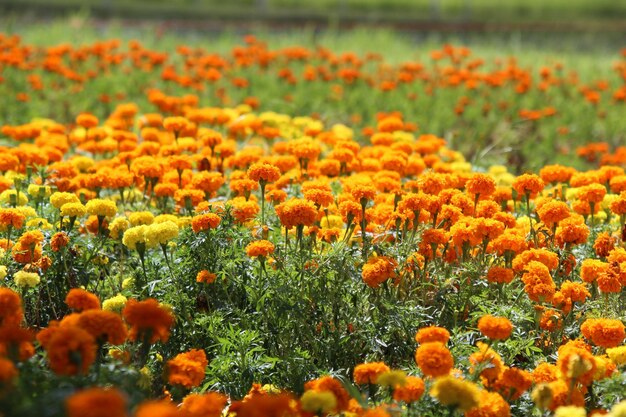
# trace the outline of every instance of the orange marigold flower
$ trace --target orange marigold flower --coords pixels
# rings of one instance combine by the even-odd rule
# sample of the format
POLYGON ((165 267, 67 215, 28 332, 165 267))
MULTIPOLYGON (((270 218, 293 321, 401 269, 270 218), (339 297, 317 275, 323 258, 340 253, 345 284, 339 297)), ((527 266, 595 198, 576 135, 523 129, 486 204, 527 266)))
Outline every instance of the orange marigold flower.
POLYGON ((422 344, 422 343, 437 342, 441 343, 445 345, 450 338, 450 334, 446 328, 435 326, 429 326, 419 329, 416 334, 415 337, 416 342, 422 344))
POLYGON ((583 217, 579 215, 573 215, 560 222, 555 235, 557 244, 562 247, 567 244, 570 245, 582 244, 586 242, 590 232, 588 226, 586 225, 583 217))
POLYGON ((196 278, 196 282, 210 284, 216 281, 217 276, 215 273, 211 273, 207 270, 202 270, 197 273, 196 278))
POLYGON ((469 361, 472 365, 470 372, 474 372, 476 366, 481 370, 480 375, 484 385, 487 386, 491 385, 500 375, 503 371, 504 365, 500 356, 486 344, 482 342, 477 342, 478 351, 471 354, 469 358, 469 361))
POLYGON ((261 257, 265 258, 266 257, 274 252, 275 246, 270 242, 266 240, 261 240, 257 241, 254 241, 247 245, 245 251, 246 249, 246 254, 250 257, 261 257))
POLYGON ((14 229, 18 229, 22 228, 26 217, 24 214, 17 209, 13 208, 0 208, 0 230, 6 230, 10 226, 14 229))
POLYGON ((135 413, 135 417, 180 417, 180 412, 177 406, 173 403, 169 401, 165 400, 156 400, 154 401, 149 401, 139 404, 135 413))
POLYGON ((466 417, 510 417, 510 405, 498 392, 481 392, 479 398, 479 402, 477 406, 466 411, 464 415, 466 417))
POLYGON ((362 273, 362 279, 370 288, 377 288, 385 281, 396 276, 395 268, 397 267, 397 262, 393 258, 385 256, 373 256, 369 258, 367 263, 363 266, 362 273))
POLYGON ((220 223, 221 219, 217 214, 213 213, 207 213, 199 215, 193 217, 191 221, 192 226, 192 230, 196 233, 207 230, 211 229, 215 229, 220 223))
POLYGON ((376 195, 377 191, 375 187, 371 185, 357 184, 350 190, 350 192, 353 198, 362 205, 368 201, 373 201, 376 195))
POLYGON ((12 361, 4 357, 0 357, 0 384, 7 386, 14 379, 19 375, 18 369, 17 369, 12 361))
POLYGON ((0 357, 4 356, 8 356, 15 361, 25 361, 34 355, 35 351, 32 343, 33 337, 34 339, 33 332, 29 329, 23 328, 16 324, 11 323, 0 326, 0 357))
POLYGON ((9 324, 19 325, 23 318, 23 314, 21 298, 16 292, 8 288, 0 288, 0 325, 3 326, 9 324))
POLYGON ((57 232, 51 237, 50 244, 51 248, 53 252, 59 252, 62 248, 66 247, 70 240, 68 235, 64 232, 57 232))
POLYGON ((488 282, 499 284, 506 284, 511 283, 514 277, 514 273, 513 269, 503 267, 495 265, 491 266, 487 272, 486 278, 488 282))
POLYGON ((393 399, 396 401, 402 401, 408 404, 418 401, 422 396, 425 390, 425 386, 424 382, 421 378, 414 376, 408 376, 405 378, 405 382, 403 386, 395 386, 393 393, 393 399))
POLYGON ((601 232, 597 237, 594 243, 593 247, 595 252, 597 256, 604 258, 609 256, 610 252, 615 248, 616 240, 615 238, 611 236, 608 232, 601 232))
POLYGON ((154 343, 158 341, 166 342, 169 337, 171 327, 174 323, 175 318, 170 311, 160 306, 157 300, 153 299, 149 299, 142 301, 131 299, 127 301, 122 313, 125 320, 131 327, 130 335, 129 339, 133 341, 142 340, 146 340, 150 343, 154 343))
POLYGON ((100 343, 106 342, 113 345, 118 345, 124 343, 127 337, 127 329, 120 316, 112 311, 91 309, 84 311, 79 315, 77 325, 88 332, 100 343))
POLYGON ((468 193, 474 196, 487 197, 494 193, 496 189, 496 182, 490 175, 481 173, 474 173, 470 178, 465 185, 465 187, 468 193))
POLYGON ((602 202, 603 199, 606 194, 606 187, 600 184, 594 183, 578 188, 577 197, 582 201, 589 203, 594 203, 594 204, 602 202))
POLYGON ((485 315, 479 319, 478 324, 478 328, 482 334, 491 339, 496 340, 500 340, 507 339, 510 335, 513 329, 513 325, 507 318, 501 317, 497 317, 489 315, 485 315))
POLYGON ((520 398, 524 392, 526 392, 533 384, 532 376, 529 372, 516 368, 506 368, 495 382, 493 388, 502 395, 509 401, 514 401, 520 398))
POLYGON ((608 271, 609 264, 600 260, 594 259, 584 259, 581 265, 580 274, 581 278, 584 282, 591 283, 597 280, 599 275, 608 271))
POLYGON ((87 113, 83 113, 83 114, 78 115, 76 119, 76 123, 80 126, 87 129, 92 128, 98 126, 99 121, 97 117, 91 114, 87 113))
POLYGON ((538 193, 542 191, 545 185, 543 180, 538 176, 534 174, 524 174, 517 177, 513 182, 512 186, 519 196, 528 195, 531 199, 538 193))
POLYGON ((124 394, 114 388, 105 388, 96 387, 85 389, 71 395, 65 400, 65 405, 68 417, 127 417, 127 400, 124 394))
POLYGON ((617 293, 621 292, 622 287, 622 283, 620 274, 619 270, 619 266, 615 267, 610 265, 608 269, 598 275, 597 280, 598 289, 603 293, 617 293))
POLYGON ((281 222, 287 230, 296 226, 312 226, 317 219, 318 211, 313 202, 303 199, 298 199, 294 198, 276 206, 275 210, 281 222))
POLYGON ((525 290, 531 300, 536 302, 545 301, 551 301, 556 289, 555 285, 548 269, 544 264, 536 261, 530 261, 525 268, 526 271, 521 278, 525 285, 525 290))
POLYGON ((168 382, 172 385, 179 385, 189 389, 200 385, 205 376, 205 369, 208 364, 204 350, 193 349, 188 352, 179 354, 167 363, 167 368, 168 382))
POLYGON ((543 383, 547 383, 555 380, 559 378, 558 369, 556 365, 545 362, 541 362, 532 372, 532 377, 535 384, 543 383))
POLYGON ((349 406, 350 396, 340 381, 330 376, 324 376, 317 379, 305 383, 304 388, 306 390, 313 390, 319 392, 331 392, 337 401, 337 405, 334 411, 332 412, 337 413, 347 410, 349 406))
POLYGON ((390 369, 385 363, 381 362, 373 362, 369 363, 365 363, 357 365, 354 369, 353 376, 354 382, 357 384, 375 384, 379 376, 384 373, 390 371, 390 369))
POLYGON ((621 345, 626 337, 625 326, 620 320, 599 318, 600 319, 588 319, 583 322, 581 326, 581 331, 583 335, 595 345, 605 348, 611 348, 621 345))
POLYGON ((558 379, 547 384, 551 394, 551 400, 549 406, 548 405, 549 410, 553 411, 562 406, 573 405, 580 407, 584 407, 585 402, 584 395, 580 387, 575 387, 571 390, 568 382, 562 379, 558 379))
MULTIPOLYGON (((67 375, 86 374, 91 364, 95 361, 97 346, 94 337, 86 331, 76 326, 68 325, 55 328, 43 346, 46 351, 50 367, 54 372, 60 375, 67 375)), ((38 338, 42 343, 42 338, 38 338)))
POLYGON ((561 328, 563 324, 563 317, 562 313, 556 310, 552 309, 546 309, 542 314, 540 318, 539 327, 544 330, 551 332, 561 328))
POLYGON ((303 192, 305 199, 313 202, 316 206, 321 207, 327 207, 334 202, 334 197, 332 193, 327 190, 314 189, 310 189, 303 192))
POLYGON ((570 210, 567 204, 561 201, 550 201, 544 204, 543 204, 537 209, 537 213, 541 221, 550 227, 554 224, 559 222, 564 219, 570 216, 570 210))
POLYGON ((74 288, 69 291, 65 299, 65 303, 73 310, 78 312, 91 309, 100 309, 100 302, 97 296, 85 290, 78 288, 74 288))
POLYGON ((219 417, 222 415, 227 403, 228 399, 226 396, 216 392, 208 392, 203 394, 190 394, 183 399, 180 409, 189 417, 219 417))
POLYGON ((434 377, 448 375, 454 366, 454 361, 451 353, 444 345, 438 342, 429 342, 419 346, 415 353, 415 361, 425 376, 434 377))
POLYGON ((255 163, 250 166, 247 172, 248 177, 252 180, 259 182, 268 183, 273 182, 279 179, 281 175, 280 169, 274 165, 266 163, 255 163))
POLYGON ((562 166, 563 165, 547 165, 540 169, 539 175, 545 182, 550 183, 567 183, 576 171, 574 168, 562 166))

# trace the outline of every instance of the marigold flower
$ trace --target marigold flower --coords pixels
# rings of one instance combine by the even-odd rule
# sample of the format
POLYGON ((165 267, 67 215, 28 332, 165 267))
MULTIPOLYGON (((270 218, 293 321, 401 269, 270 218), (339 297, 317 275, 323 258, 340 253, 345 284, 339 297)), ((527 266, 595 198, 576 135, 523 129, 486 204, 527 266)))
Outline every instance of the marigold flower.
POLYGON ((67 375, 86 374, 90 366, 95 361, 97 348, 94 337, 86 331, 76 326, 68 325, 54 328, 50 336, 45 342, 40 338, 38 338, 46 351, 50 367, 54 372, 60 375, 67 375))
POLYGON ((202 270, 197 273, 196 278, 196 282, 210 284, 216 281, 217 276, 215 273, 211 273, 207 270, 202 270))
POLYGON ((211 213, 207 213, 199 215, 193 217, 191 222, 192 224, 192 230, 196 233, 207 230, 217 228, 221 220, 217 214, 211 213))
POLYGON ((227 403, 228 399, 226 396, 216 392, 207 392, 202 394, 188 394, 183 400, 180 406, 181 411, 185 412, 190 417, 220 417, 223 413, 227 403))
POLYGON ((377 379, 381 374, 389 371, 390 369, 387 365, 382 362, 373 362, 369 363, 365 363, 357 365, 354 369, 353 376, 354 382, 357 384, 375 384, 377 379))
POLYGON ((507 284, 513 281, 514 275, 514 271, 511 269, 495 265, 491 266, 487 272, 486 278, 488 282, 499 284, 507 284))
POLYGON ((490 175, 486 174, 478 173, 474 173, 470 178, 465 185, 467 192, 472 195, 483 197, 487 197, 494 193, 496 189, 496 182, 490 175))
POLYGON ((571 212, 567 204, 561 201, 550 201, 544 204, 537 208, 537 213, 541 221, 549 227, 552 227, 552 225, 561 221, 569 217, 571 212))
POLYGON ((607 348, 606 352, 611 361, 616 365, 619 366, 626 364, 626 346, 617 346, 619 347, 607 348))
POLYGON ((341 382, 330 376, 324 376, 308 382, 304 386, 305 390, 312 390, 320 392, 332 392, 337 402, 336 408, 331 412, 339 412, 347 410, 349 406, 349 402, 351 398, 341 382))
POLYGON ((298 199, 294 198, 278 205, 275 207, 276 213, 284 227, 287 229, 297 226, 312 226, 317 219, 318 211, 313 202, 303 199, 298 199))
POLYGON ((499 376, 492 387, 509 401, 514 401, 520 398, 524 392, 531 388, 533 382, 531 374, 529 372, 516 368, 506 368, 499 376))
POLYGON ((334 394, 329 391, 320 391, 308 390, 301 396, 300 401, 303 410, 309 412, 322 415, 329 413, 337 407, 337 400, 334 394))
POLYGON ((481 393, 479 389, 474 383, 451 376, 447 375, 436 379, 430 391, 430 395, 438 400, 443 406, 456 406, 462 411, 466 411, 475 407, 479 404, 481 393))
POLYGON ((478 404, 476 407, 472 408, 465 412, 465 417, 506 417, 510 416, 510 407, 508 402, 499 394, 495 392, 481 392, 478 404))
POLYGON ((254 241, 247 245, 245 251, 246 249, 246 254, 250 257, 266 257, 274 252, 275 247, 272 243, 266 240, 261 240, 257 241, 254 241))
POLYGON ((120 316, 112 311, 102 310, 86 310, 79 315, 77 325, 88 332, 100 343, 106 342, 113 345, 118 345, 124 343, 127 337, 127 329, 120 316))
POLYGON ((435 326, 428 326, 430 327, 425 327, 418 330, 415 336, 416 342, 422 344, 422 343, 437 342, 441 343, 445 345, 450 338, 450 334, 446 328, 435 326))
POLYGON ((178 225, 174 222, 168 220, 164 222, 160 223, 155 223, 150 225, 146 227, 145 232, 145 239, 147 247, 152 247, 158 245, 164 245, 171 240, 177 237, 179 233, 179 229, 178 225))
POLYGON ((393 396, 394 401, 402 401, 408 404, 414 402, 418 401, 422 396, 424 392, 425 388, 424 382, 421 378, 414 376, 406 376, 404 385, 398 385, 394 387, 393 396))
POLYGON ((14 229, 18 229, 22 228, 25 220, 26 220, 26 216, 17 209, 13 208, 0 208, 0 230, 5 231, 9 226, 14 229))
POLYGON ((0 325, 4 325, 13 324, 17 325, 22 321, 23 315, 22 304, 20 296, 15 292, 8 288, 0 288, 0 325))
POLYGON ((61 216, 74 217, 83 217, 86 213, 86 208, 83 204, 79 202, 80 203, 67 203, 62 206, 60 210, 61 216))
POLYGON ((16 285, 20 287, 27 287, 32 288, 38 285, 41 279, 38 273, 23 271, 25 270, 20 270, 13 275, 13 279, 16 285))
POLYGON ((110 200, 98 199, 93 199, 88 201, 85 207, 88 214, 93 215, 100 217, 107 217, 111 218, 115 216, 117 212, 117 206, 114 202, 110 200))
POLYGON ((135 413, 135 417, 179 417, 180 413, 178 407, 170 401, 164 400, 155 400, 153 401, 146 401, 139 404, 137 408, 135 413))
POLYGON ((542 301, 550 301, 554 295, 556 288, 548 269, 544 264, 536 261, 531 261, 525 268, 526 271, 521 278, 525 285, 525 290, 531 300, 538 302, 542 301))
POLYGON ((168 382, 172 385, 179 385, 189 389, 200 385, 205 376, 205 369, 208 364, 204 350, 193 349, 187 352, 179 354, 175 357, 167 362, 167 370, 168 382))
POLYGON ((606 348, 612 348, 621 345, 626 337, 625 325, 620 320, 599 318, 600 319, 588 319, 583 322, 581 326, 581 331, 585 338, 591 341, 594 345, 606 348))
POLYGON ((567 244, 572 245, 582 244, 586 242, 589 235, 590 231, 585 222, 583 217, 579 215, 573 215, 560 222, 555 235, 557 244, 562 247, 567 244))
POLYGON ((4 357, 0 357, 0 384, 4 385, 4 386, 8 385, 13 380, 18 377, 19 373, 18 370, 12 361, 4 357))
POLYGON ((478 328, 482 334, 489 338, 493 340, 500 340, 507 339, 510 335, 512 331, 513 327, 512 323, 506 318, 500 317, 496 317, 489 315, 485 315, 480 318, 478 322, 478 328))
POLYGON ((127 399, 120 391, 114 388, 105 388, 95 387, 85 389, 69 396, 65 401, 65 405, 68 417, 126 417, 129 415, 126 410, 127 406, 127 399))
POLYGON ((500 356, 500 355, 493 350, 486 344, 482 342, 478 342, 477 345, 478 351, 471 354, 469 358, 469 361, 472 365, 470 372, 475 372, 475 367, 479 367, 481 370, 480 375, 484 385, 489 386, 499 378, 504 369, 504 365, 500 356))
POLYGON ((92 309, 100 309, 100 302, 97 296, 85 290, 79 288, 75 288, 70 290, 66 296, 65 302, 72 310, 77 311, 82 311, 92 309))
POLYGON ((102 309, 108 311, 116 312, 120 312, 126 304, 127 299, 124 295, 119 294, 115 296, 105 300, 102 304, 102 309))
POLYGON ((393 258, 385 256, 373 256, 369 258, 367 263, 363 266, 362 273, 362 279, 370 288, 377 288, 385 281, 396 276, 395 268, 397 267, 397 262, 393 258))
POLYGON ((449 350, 442 344, 438 342, 429 342, 420 345, 415 353, 415 359, 418 366, 425 375, 433 377, 448 375, 454 366, 454 360, 449 350))
POLYGON ((248 177, 252 180, 259 182, 269 183, 275 181, 279 179, 281 175, 280 169, 274 165, 266 163, 255 163, 250 166, 247 172, 248 177))
POLYGON ((534 174, 524 174, 517 177, 513 182, 512 186, 519 196, 528 195, 531 199, 538 193, 542 191, 545 185, 542 179, 538 176, 534 174))
POLYGON ((158 341, 166 342, 169 337, 171 327, 174 323, 174 317, 168 310, 164 308, 154 299, 149 299, 142 301, 132 300, 128 300, 122 312, 124 318, 131 327, 129 339, 133 341, 142 340, 146 340, 150 343, 154 343, 158 341))
POLYGON ((123 234, 122 243, 130 249, 136 249, 138 244, 146 244, 146 231, 148 226, 144 225, 128 228, 123 234))

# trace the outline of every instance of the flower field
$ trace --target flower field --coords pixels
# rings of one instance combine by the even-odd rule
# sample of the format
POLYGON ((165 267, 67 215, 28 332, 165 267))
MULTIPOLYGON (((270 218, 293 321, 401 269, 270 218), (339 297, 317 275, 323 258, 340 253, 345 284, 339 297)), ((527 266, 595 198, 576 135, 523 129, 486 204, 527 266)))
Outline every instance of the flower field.
POLYGON ((514 57, 483 57, 466 47, 445 44, 418 59, 393 60, 380 53, 358 54, 317 45, 274 48, 252 35, 225 53, 186 44, 157 50, 139 42, 113 39, 86 44, 33 45, 14 35, 0 36, 0 416, 138 417, 391 416, 626 416, 626 312, 626 119, 626 50, 618 50, 599 72, 556 61, 522 64, 514 57))

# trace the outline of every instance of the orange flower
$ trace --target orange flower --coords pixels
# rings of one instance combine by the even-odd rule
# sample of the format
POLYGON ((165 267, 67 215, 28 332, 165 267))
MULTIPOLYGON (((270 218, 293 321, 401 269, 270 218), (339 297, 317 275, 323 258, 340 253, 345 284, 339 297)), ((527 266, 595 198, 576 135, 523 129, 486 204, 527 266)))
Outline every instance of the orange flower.
POLYGON ((533 198, 538 193, 542 191, 545 185, 542 179, 538 176, 534 174, 524 174, 519 176, 514 180, 512 185, 513 189, 517 192, 518 196, 522 196, 526 195, 530 198, 533 198))
POLYGON ((264 258, 273 253, 275 248, 273 244, 266 240, 260 240, 258 241, 254 241, 247 245, 245 251, 246 249, 246 254, 250 257, 262 257, 264 258))
POLYGON ((275 210, 281 222, 287 230, 296 226, 309 226, 313 225, 317 218, 318 211, 313 202, 307 200, 294 198, 276 206, 275 210))
POLYGON ((486 344, 478 341, 477 346, 479 350, 473 353, 469 356, 469 362, 473 365, 470 369, 471 373, 475 372, 475 367, 478 366, 481 370, 480 375, 485 386, 490 386, 500 375, 503 371, 504 365, 500 356, 486 344))
POLYGON ((20 296, 12 290, 8 288, 0 288, 0 325, 4 326, 8 324, 19 325, 23 318, 22 302, 20 296))
POLYGON ((34 355, 35 351, 32 342, 33 338, 33 334, 31 330, 23 328, 16 324, 5 324, 0 327, 0 356, 9 356, 10 359, 16 361, 25 361, 34 355))
POLYGON ((484 198, 489 196, 495 192, 496 188, 496 183, 494 179, 490 176, 486 174, 478 173, 474 173, 467 182, 465 186, 468 193, 478 199, 478 195, 479 196, 484 198))
POLYGON ((537 213, 541 221, 546 224, 546 226, 550 227, 554 224, 559 222, 564 219, 570 216, 570 210, 566 203, 559 201, 550 201, 540 206, 537 210, 537 213))
POLYGON ((74 288, 69 291, 65 299, 65 303, 73 310, 78 312, 91 309, 100 309, 100 302, 97 296, 85 290, 78 288, 74 288))
POLYGON ((337 401, 337 405, 333 413, 339 413, 348 409, 351 397, 350 396, 340 381, 330 376, 324 376, 317 379, 305 383, 304 387, 305 391, 312 390, 319 392, 331 392, 337 401))
POLYGON ((522 279, 525 285, 525 290, 531 300, 538 302, 543 301, 551 301, 556 289, 555 285, 548 269, 544 264, 536 261, 530 261, 525 268, 527 272, 523 274, 522 279))
POLYGON ((514 401, 518 399, 531 387, 533 382, 531 374, 529 372, 516 368, 506 368, 500 375, 493 385, 493 389, 499 392, 508 401, 514 401))
POLYGON ((435 377, 448 375, 454 366, 454 360, 449 350, 442 344, 438 342, 428 342, 419 346, 415 353, 415 359, 418 366, 425 376, 435 377))
POLYGON ((13 208, 0 208, 0 229, 5 230, 10 226, 14 229, 19 229, 23 227, 24 222, 27 217, 18 210, 13 208))
POLYGON ((120 391, 114 388, 105 388, 96 387, 85 389, 71 395, 65 400, 65 404, 68 417, 127 417, 127 399, 120 391))
POLYGON ((513 281, 514 276, 514 272, 511 268, 506 268, 495 265, 490 267, 487 273, 486 278, 488 282, 499 284, 507 284, 513 281))
POLYGON ((174 323, 175 318, 168 310, 160 306, 157 300, 153 299, 149 299, 142 301, 132 299, 128 300, 122 313, 125 320, 131 327, 130 336, 130 340, 135 341, 139 340, 141 341, 146 340, 150 343, 154 343, 158 341, 166 342, 169 337, 171 327, 174 323))
POLYGON ((118 345, 124 343, 127 337, 127 330, 125 325, 119 315, 111 311, 91 309, 84 311, 79 315, 77 325, 88 332, 100 343, 106 342, 113 345, 118 345))
POLYGON ((385 256, 373 256, 369 258, 367 263, 363 266, 362 273, 362 279, 370 288, 377 288, 385 281, 396 276, 395 268, 397 267, 397 262, 393 258, 385 256))
POLYGON ((545 182, 550 183, 567 183, 576 171, 574 168, 562 166, 563 165, 547 165, 540 169, 539 175, 545 182))
POLYGON ((86 374, 91 364, 95 361, 97 346, 92 335, 86 331, 76 326, 69 325, 54 328, 49 337, 45 339, 37 337, 46 351, 50 367, 54 372, 60 375, 67 375, 86 374))
POLYGON ((408 404, 414 402, 418 401, 422 396, 424 392, 425 388, 424 382, 421 378, 414 376, 407 376, 405 379, 405 384, 402 386, 398 386, 394 387, 393 396, 394 401, 402 401, 408 404))
POLYGON ((354 382, 357 384, 375 384, 379 376, 384 373, 389 371, 390 369, 387 365, 382 362, 373 362, 369 363, 365 363, 357 365, 354 369, 353 376, 354 382))
POLYGON ((182 353, 167 362, 168 383, 172 385, 179 385, 189 389, 200 385, 205 376, 205 369, 208 364, 204 350, 193 349, 188 352, 182 353))
POLYGON ((557 244, 562 247, 567 244, 570 245, 582 244, 586 242, 590 232, 588 227, 586 225, 583 217, 579 215, 573 215, 560 222, 555 235, 557 244))
POLYGON ((441 343, 445 345, 450 338, 450 334, 446 328, 435 326, 428 326, 430 327, 425 327, 418 330, 415 336, 416 342, 422 344, 422 343, 437 342, 441 343))
POLYGON ((177 406, 171 402, 166 400, 156 400, 154 401, 149 401, 141 403, 137 408, 135 413, 135 417, 180 417, 180 412, 177 406))
POLYGON ((581 330, 586 339, 590 340, 594 345, 606 348, 611 348, 621 345, 626 337, 625 326, 620 320, 598 318, 600 319, 588 319, 583 322, 581 326, 581 330))
POLYGON ((8 386, 12 380, 16 378, 19 374, 18 370, 12 361, 3 357, 0 357, 0 383, 4 386, 8 386))
POLYGON ((228 399, 226 396, 216 392, 209 392, 202 394, 190 394, 184 398, 180 408, 189 417, 219 417, 222 415, 228 399))
POLYGON ((62 248, 66 247, 69 242, 69 236, 63 232, 57 232, 51 237, 50 244, 51 248, 53 252, 59 252, 62 248))
POLYGON ((510 407, 508 402, 499 394, 495 392, 481 392, 479 398, 479 402, 477 406, 466 411, 464 415, 466 417, 510 417, 510 407))
POLYGON ((489 315, 485 315, 479 319, 478 324, 478 328, 482 334, 489 338, 493 340, 500 340, 507 339, 510 335, 512 331, 513 327, 512 323, 507 318, 501 317, 496 317, 489 315))
POLYGON ((210 284, 216 281, 217 275, 213 273, 211 273, 207 270, 203 270, 199 271, 196 277, 196 282, 210 284))
POLYGON ((268 183, 273 182, 279 179, 281 175, 280 169, 274 165, 266 163, 256 163, 251 165, 247 172, 247 174, 250 179, 260 183, 268 183))
POLYGON ((217 214, 211 213, 207 213, 199 215, 193 217, 191 222, 192 224, 192 230, 196 233, 207 230, 211 229, 215 229, 220 223, 221 219, 217 214))

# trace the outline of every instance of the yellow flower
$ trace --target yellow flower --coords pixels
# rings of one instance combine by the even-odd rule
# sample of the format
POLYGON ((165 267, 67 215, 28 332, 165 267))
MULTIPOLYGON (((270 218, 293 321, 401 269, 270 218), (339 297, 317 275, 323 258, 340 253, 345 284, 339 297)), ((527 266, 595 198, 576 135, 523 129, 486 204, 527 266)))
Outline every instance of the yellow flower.
POLYGON ((87 212, 92 215, 108 217, 113 217, 117 212, 117 206, 114 202, 110 200, 100 199, 93 199, 87 202, 86 207, 87 212))
POLYGON ((32 196, 33 197, 40 197, 38 196, 49 197, 51 194, 51 188, 48 186, 43 186, 35 184, 29 184, 28 188, 27 189, 28 194, 32 196))
POLYGON ((390 370, 379 375, 376 381, 376 384, 387 387, 404 386, 406 382, 406 373, 401 370, 390 370))
POLYGON ((40 282, 40 278, 37 273, 27 272, 22 270, 15 273, 13 277, 15 284, 20 287, 29 287, 31 288, 37 286, 40 282))
POLYGON ((122 217, 118 217, 113 219, 109 225, 109 236, 114 239, 118 239, 123 232, 127 230, 130 226, 129 222, 126 218, 122 217))
POLYGON ((179 233, 179 229, 177 224, 171 221, 167 221, 162 223, 153 224, 147 227, 145 231, 145 237, 146 243, 148 247, 153 247, 160 244, 165 244, 169 241, 177 237, 179 233))
POLYGON ((586 417, 586 412, 585 408, 581 407, 573 406, 561 406, 555 410, 554 417, 586 417))
POLYGON ((50 197, 50 201, 53 206, 58 209, 61 209, 62 206, 67 203, 80 203, 79 198, 75 194, 66 192, 54 192, 50 197))
POLYGON ((625 400, 613 406, 613 407, 608 415, 608 417, 626 417, 626 400, 625 400))
POLYGON ((122 281, 122 289, 127 289, 131 288, 134 284, 134 280, 131 276, 130 278, 127 278, 122 281))
POLYGON ((29 228, 34 228, 44 230, 49 230, 53 228, 53 225, 49 223, 47 219, 41 218, 35 218, 26 222, 26 226, 29 228))
POLYGON ((103 301, 102 305, 102 309, 109 311, 118 312, 122 310, 126 303, 127 299, 124 295, 119 294, 115 296, 110 298, 103 301))
POLYGON ((531 394, 531 397, 536 406, 541 410, 545 410, 549 407, 552 400, 552 391, 547 383, 541 383, 535 387, 531 394))
POLYGON ((443 376, 436 379, 430 391, 430 395, 438 400, 442 405, 449 406, 456 406, 462 411, 468 410, 478 405, 480 394, 480 390, 474 383, 450 376, 443 376))
POLYGON ((161 214, 157 216, 155 216, 153 222, 156 223, 163 223, 169 221, 171 221, 178 224, 178 222, 179 218, 177 216, 170 214, 161 214))
POLYGON ((153 223, 155 216, 151 212, 147 211, 141 211, 139 212, 134 212, 129 215, 129 221, 132 226, 145 225, 149 225, 153 223))
POLYGON ((80 171, 80 172, 84 172, 86 171, 94 165, 94 160, 88 157, 82 156, 74 156, 70 161, 74 167, 80 171))
POLYGON ((334 394, 329 391, 322 391, 320 392, 312 390, 308 390, 302 395, 301 400, 302 409, 306 411, 314 413, 325 414, 335 409, 337 405, 337 400, 334 394))
POLYGON ((136 249, 137 243, 146 243, 146 231, 149 226, 143 225, 132 227, 125 231, 123 236, 122 243, 130 249, 136 249))
POLYGON ((4 204, 15 204, 19 206, 27 205, 28 199, 24 192, 20 192, 18 197, 16 190, 7 189, 0 194, 0 202, 4 204))
POLYGON ((7 275, 7 266, 5 265, 0 265, 0 280, 4 279, 7 275))
POLYGON ((16 208, 18 212, 25 216, 26 218, 30 218, 37 217, 37 213, 36 213, 35 209, 29 206, 22 206, 16 208))
POLYGON ((83 217, 86 213, 86 209, 83 204, 79 202, 80 203, 68 203, 64 204, 61 208, 61 216, 74 217, 83 217))
POLYGON ((610 348, 606 349, 606 352, 612 362, 619 366, 620 366, 626 363, 626 345, 620 346, 614 348, 610 348))

